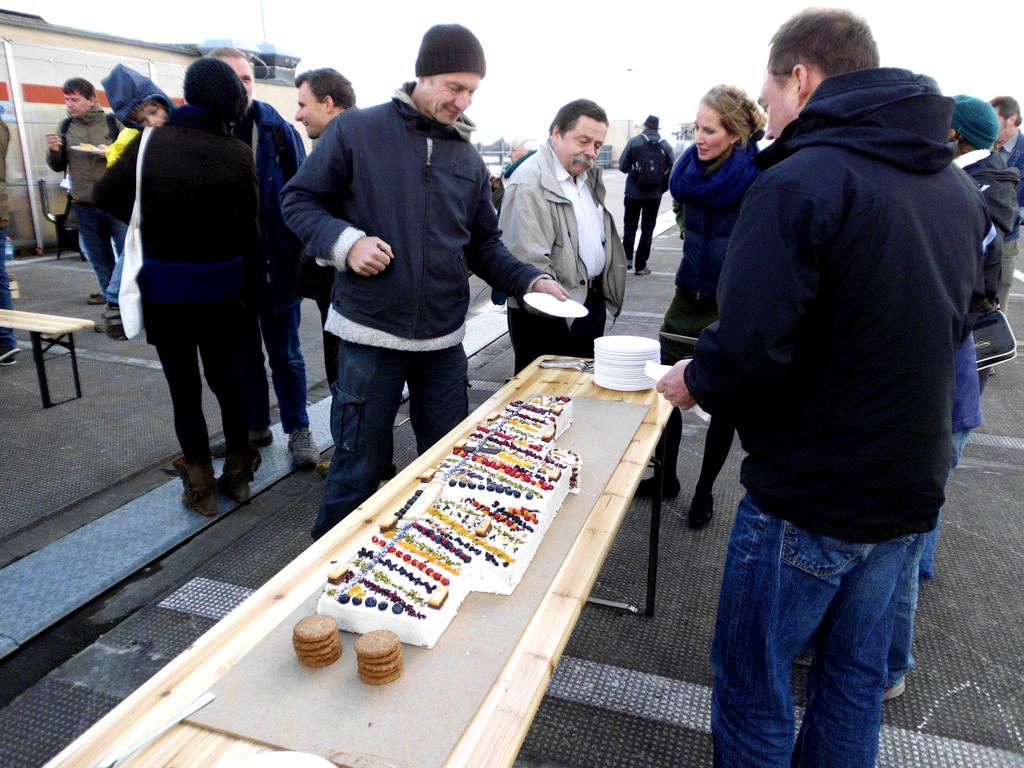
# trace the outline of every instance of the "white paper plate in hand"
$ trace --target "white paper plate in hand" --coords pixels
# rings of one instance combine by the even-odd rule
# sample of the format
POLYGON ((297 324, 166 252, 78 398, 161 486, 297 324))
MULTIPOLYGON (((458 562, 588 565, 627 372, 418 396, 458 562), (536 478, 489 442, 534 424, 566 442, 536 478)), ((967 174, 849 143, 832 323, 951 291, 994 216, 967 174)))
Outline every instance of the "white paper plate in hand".
POLYGON ((572 299, 561 301, 550 294, 539 292, 533 292, 524 294, 523 299, 528 305, 541 312, 553 316, 567 318, 578 318, 586 316, 590 313, 585 306, 572 299))
POLYGON ((644 371, 647 376, 657 382, 667 374, 671 370, 672 366, 664 365, 651 361, 646 361, 644 367, 644 371))
MULTIPOLYGON (((671 370, 673 366, 663 365, 649 361, 645 363, 644 373, 656 382, 658 382, 671 370)), ((706 422, 710 421, 711 416, 698 405, 694 405, 689 410, 700 418, 706 422)))

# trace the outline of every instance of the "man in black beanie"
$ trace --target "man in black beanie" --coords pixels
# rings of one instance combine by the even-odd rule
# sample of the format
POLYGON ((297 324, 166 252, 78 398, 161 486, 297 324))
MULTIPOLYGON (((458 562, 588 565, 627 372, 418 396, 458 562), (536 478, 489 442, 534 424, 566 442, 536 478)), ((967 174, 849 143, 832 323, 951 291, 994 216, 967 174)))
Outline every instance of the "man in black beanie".
POLYGON ((318 142, 314 162, 304 164, 283 192, 284 219, 319 263, 336 268, 332 307, 325 328, 340 338, 339 368, 331 426, 336 445, 326 483, 324 500, 312 534, 318 539, 376 490, 405 381, 410 389, 410 413, 419 451, 424 451, 467 416, 467 361, 461 345, 469 302, 469 271, 514 296, 533 290, 566 297, 557 282, 511 255, 501 242, 490 194, 489 172, 468 139, 476 126, 463 115, 487 70, 481 42, 465 26, 435 25, 425 35, 414 67, 418 80, 402 85, 389 103, 343 113, 329 123, 318 142))

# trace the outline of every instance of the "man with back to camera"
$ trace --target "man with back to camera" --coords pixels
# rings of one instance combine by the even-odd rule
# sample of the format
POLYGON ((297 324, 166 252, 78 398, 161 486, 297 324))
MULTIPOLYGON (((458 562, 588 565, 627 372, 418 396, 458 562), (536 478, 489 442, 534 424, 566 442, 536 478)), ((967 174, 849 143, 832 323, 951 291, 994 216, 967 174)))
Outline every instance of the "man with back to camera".
POLYGON ((474 124, 463 115, 487 70, 482 45, 469 29, 456 24, 430 27, 423 39, 415 65, 417 80, 401 86, 390 103, 345 112, 330 122, 316 147, 314 161, 304 165, 284 190, 283 208, 287 223, 319 262, 333 265, 336 271, 333 298, 327 328, 341 339, 332 413, 332 435, 336 444, 313 537, 318 539, 376 490, 405 381, 409 383, 411 420, 421 453, 467 416, 467 359, 461 345, 469 302, 469 270, 502 289, 519 295, 531 289, 566 298, 559 285, 535 268, 517 261, 502 245, 490 196, 489 172, 469 140, 474 124))
POLYGON ((568 294, 585 305, 589 314, 573 320, 541 314, 517 300, 510 301, 508 312, 509 331, 515 355, 515 373, 519 372, 540 355, 549 354, 593 358, 595 339, 603 335, 608 307, 616 317, 623 306, 626 277, 625 255, 612 216, 605 206, 605 189, 601 169, 594 165, 607 133, 608 119, 604 110, 591 100, 577 99, 560 108, 549 128, 549 140, 509 178, 499 220, 503 242, 516 257, 554 275, 568 294))
POLYGON ((985 206, 969 177, 953 165, 948 135, 953 104, 931 79, 901 69, 880 69, 877 46, 865 21, 844 10, 809 9, 791 18, 774 34, 761 97, 768 114, 767 136, 777 140, 757 157, 763 172, 746 194, 719 286, 721 318, 701 334, 692 362, 679 362, 657 386, 673 404, 732 413, 746 456, 740 478, 748 493, 738 507, 725 565, 712 651, 715 680, 711 705, 716 766, 875 766, 886 659, 895 614, 892 598, 901 569, 917 536, 934 528, 949 467, 954 351, 967 336, 966 312, 979 277, 978 265, 989 226, 985 206), (795 744, 790 680, 793 658, 805 644, 814 649, 806 712, 795 744))
POLYGON ((121 127, 113 116, 105 112, 99 104, 95 87, 87 80, 77 77, 66 80, 62 88, 68 115, 55 133, 46 133, 47 150, 46 161, 52 171, 66 172, 70 183, 70 194, 78 228, 80 249, 92 266, 97 278, 100 291, 88 297, 88 304, 102 305, 108 302, 117 303, 118 297, 106 295, 115 263, 122 257, 127 226, 93 205, 92 190, 95 182, 106 170, 106 161, 103 153, 78 149, 84 145, 103 146, 115 143, 121 127))
POLYGON ((635 274, 641 276, 650 274, 647 264, 652 244, 654 230, 662 196, 668 187, 669 177, 674 161, 674 154, 668 142, 661 138, 659 131, 660 119, 654 115, 649 115, 645 120, 643 132, 629 140, 620 157, 619 170, 627 174, 624 198, 623 246, 625 250, 627 269, 634 266, 634 244, 639 222, 640 238, 636 244, 635 261, 635 274))
POLYGON ((233 48, 218 48, 205 55, 222 60, 236 72, 248 92, 249 106, 244 116, 234 127, 234 135, 251 147, 254 155, 260 188, 259 222, 267 268, 267 277, 251 311, 243 344, 242 367, 249 414, 250 442, 259 447, 271 444, 269 391, 263 353, 265 345, 284 432, 289 435, 289 453, 295 466, 314 466, 320 458, 308 426, 306 364, 300 348, 301 298, 294 294, 301 244, 285 224, 281 211, 280 192, 305 158, 305 151, 298 133, 271 105, 254 99, 254 78, 252 65, 246 53, 233 48))
MULTIPOLYGON (((1008 167, 1016 168, 1023 176, 1016 188, 1018 207, 1024 206, 1024 146, 1019 129, 1022 121, 1019 103, 1013 97, 1001 96, 993 99, 989 102, 996 110, 1000 128, 998 137, 995 144, 996 151, 1005 160, 1008 167)), ((1000 308, 1006 313, 1013 283, 1020 236, 1020 221, 1018 216, 1012 231, 1005 236, 1003 250, 1001 279, 998 297, 1000 308)))

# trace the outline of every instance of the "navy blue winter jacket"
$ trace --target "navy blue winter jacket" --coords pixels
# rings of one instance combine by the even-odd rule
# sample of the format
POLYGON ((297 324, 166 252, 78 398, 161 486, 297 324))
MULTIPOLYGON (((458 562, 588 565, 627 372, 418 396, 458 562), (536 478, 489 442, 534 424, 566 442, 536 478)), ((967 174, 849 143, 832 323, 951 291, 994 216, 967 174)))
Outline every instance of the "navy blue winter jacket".
POLYGON ((683 247, 684 256, 677 271, 675 283, 695 301, 714 300, 731 233, 738 218, 743 196, 758 174, 754 161, 757 151, 756 142, 744 148, 736 148, 714 174, 707 176, 708 163, 698 159, 695 145, 689 147, 672 170, 670 187, 673 198, 684 205, 685 237, 683 247))
POLYGON ((255 158, 260 196, 259 219, 270 284, 270 290, 274 309, 281 310, 300 300, 294 292, 302 243, 286 224, 281 209, 281 194, 284 187, 305 159, 305 148, 295 128, 284 120, 272 106, 256 100, 252 104, 253 115, 258 131, 257 149, 255 158))
MULTIPOLYGON (((1018 169, 1021 174, 1021 178, 1016 187, 1017 202, 1019 207, 1024 207, 1024 136, 1019 134, 1018 139, 1013 150, 1006 159, 1007 166, 1018 169)), ((1020 236, 1020 220, 1018 216, 1014 221, 1013 229, 1004 237, 1006 241, 1018 240, 1020 236)))
POLYGON ((311 256, 327 260, 344 229, 353 226, 390 244, 395 258, 385 270, 369 278, 348 270, 336 272, 333 307, 348 320, 403 338, 417 340, 437 338, 456 332, 463 325, 469 304, 469 270, 509 294, 522 294, 542 272, 516 259, 501 242, 495 211, 491 203, 490 175, 477 151, 453 128, 426 117, 397 97, 389 103, 343 113, 330 122, 310 158, 284 190, 283 209, 288 225, 299 235, 311 256))
POLYGON ((778 140, 757 156, 762 172, 745 197, 719 285, 720 321, 703 332, 685 376, 689 389, 704 409, 732 414, 746 453, 740 480, 762 510, 810 531, 850 541, 876 542, 933 529, 949 467, 954 352, 968 333, 965 319, 973 291, 981 286, 979 264, 983 240, 989 227, 984 204, 973 182, 955 166, 947 139, 953 104, 931 79, 898 69, 869 69, 827 78, 778 140))

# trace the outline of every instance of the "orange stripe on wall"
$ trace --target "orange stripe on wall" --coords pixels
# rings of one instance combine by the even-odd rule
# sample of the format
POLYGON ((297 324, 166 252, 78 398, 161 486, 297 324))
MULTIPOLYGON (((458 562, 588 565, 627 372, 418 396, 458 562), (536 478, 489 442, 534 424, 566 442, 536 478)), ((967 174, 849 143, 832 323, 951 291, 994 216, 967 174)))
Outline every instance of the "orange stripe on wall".
POLYGON ((10 100, 10 95, 8 85, 6 82, 0 82, 0 100, 5 101, 10 100))
MULTIPOLYGON (((22 88, 24 99, 28 102, 64 105, 64 96, 62 88, 58 86, 28 84, 24 84, 22 88)), ((106 107, 110 106, 109 101, 105 93, 101 91, 97 92, 99 103, 106 107)))

